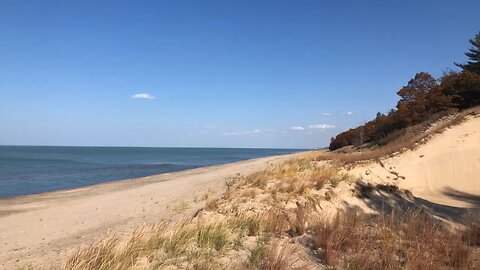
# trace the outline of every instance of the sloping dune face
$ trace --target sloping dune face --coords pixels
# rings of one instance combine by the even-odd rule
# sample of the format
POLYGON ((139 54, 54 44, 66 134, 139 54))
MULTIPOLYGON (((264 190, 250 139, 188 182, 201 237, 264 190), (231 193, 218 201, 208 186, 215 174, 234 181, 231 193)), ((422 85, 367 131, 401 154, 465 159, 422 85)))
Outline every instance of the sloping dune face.
POLYGON ((454 126, 446 130, 442 133, 436 135, 425 144, 413 151, 409 151, 397 157, 387 160, 388 165, 401 176, 405 177, 405 179, 399 179, 399 187, 408 189, 416 196, 430 201, 436 203, 461 207, 480 207, 480 116, 470 116, 466 121, 459 125, 454 126))

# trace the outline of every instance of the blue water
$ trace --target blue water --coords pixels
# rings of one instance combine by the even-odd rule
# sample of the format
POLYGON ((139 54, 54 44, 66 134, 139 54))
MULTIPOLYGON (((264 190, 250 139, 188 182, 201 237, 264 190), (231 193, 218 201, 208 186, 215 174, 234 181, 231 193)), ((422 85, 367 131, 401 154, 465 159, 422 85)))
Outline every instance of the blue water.
POLYGON ((147 148, 125 147, 61 147, 39 146, 0 146, 0 198, 38 193, 56 190, 79 187, 109 181, 147 176, 160 173, 172 172, 204 166, 215 165, 254 158, 291 153, 299 151, 291 149, 245 149, 223 148, 147 148))

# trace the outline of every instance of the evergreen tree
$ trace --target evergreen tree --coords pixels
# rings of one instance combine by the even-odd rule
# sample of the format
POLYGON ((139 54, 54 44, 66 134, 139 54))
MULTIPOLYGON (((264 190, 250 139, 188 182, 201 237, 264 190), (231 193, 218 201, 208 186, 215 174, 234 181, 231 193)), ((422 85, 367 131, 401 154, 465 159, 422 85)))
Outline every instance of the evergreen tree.
POLYGON ((469 59, 466 64, 460 64, 454 63, 458 66, 464 70, 470 71, 476 73, 480 75, 480 32, 478 33, 477 33, 474 39, 470 39, 469 41, 472 46, 465 54, 469 59))

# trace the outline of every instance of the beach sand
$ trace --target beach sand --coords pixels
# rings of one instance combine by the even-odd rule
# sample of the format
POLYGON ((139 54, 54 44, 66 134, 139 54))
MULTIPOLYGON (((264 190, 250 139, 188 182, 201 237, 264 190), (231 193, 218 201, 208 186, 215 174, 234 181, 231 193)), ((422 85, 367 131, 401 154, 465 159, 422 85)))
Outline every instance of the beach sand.
POLYGON ((169 173, 134 179, 117 181, 69 190, 59 191, 0 200, 0 269, 9 269, 31 265, 41 266, 47 269, 63 260, 80 246, 89 244, 110 232, 121 236, 130 234, 134 229, 144 223, 154 222, 163 219, 180 218, 183 214, 190 215, 206 203, 199 199, 209 192, 222 192, 225 179, 240 174, 245 175, 272 164, 277 164, 298 154, 268 157, 215 166, 199 168, 175 173, 169 173), (175 205, 181 205, 184 209, 188 204, 188 209, 183 213, 175 215, 175 205))

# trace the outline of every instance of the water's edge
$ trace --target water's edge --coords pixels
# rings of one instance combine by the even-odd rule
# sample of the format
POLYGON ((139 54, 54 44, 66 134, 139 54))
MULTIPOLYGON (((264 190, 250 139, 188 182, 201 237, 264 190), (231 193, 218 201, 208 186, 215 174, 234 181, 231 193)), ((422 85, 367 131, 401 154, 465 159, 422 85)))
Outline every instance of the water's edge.
MULTIPOLYGON (((168 170, 154 171, 142 171, 139 176, 138 173, 133 175, 126 169, 126 173, 121 175, 122 176, 117 175, 113 178, 99 178, 98 175, 94 175, 96 181, 77 181, 69 186, 65 186, 59 185, 51 187, 47 190, 30 190, 25 186, 30 183, 19 183, 17 189, 20 190, 25 187, 25 192, 16 192, 20 194, 14 194, 8 195, 4 194, 0 194, 0 201, 23 198, 33 196, 42 197, 46 195, 52 195, 88 188, 94 186, 99 186, 109 184, 132 182, 132 184, 142 184, 138 181, 146 182, 150 178, 158 177, 165 174, 185 172, 200 169, 218 166, 229 165, 235 163, 262 158, 286 155, 303 151, 299 149, 291 150, 286 150, 268 149, 266 153, 262 153, 258 158, 257 154, 250 157, 236 157, 234 161, 216 159, 213 161, 205 165, 195 165, 171 167, 167 166, 168 170), (272 153, 268 155, 268 151, 285 151, 278 154, 276 153, 272 153)), ((7 181, 0 181, 0 190, 2 190, 2 185, 12 184, 7 181)), ((165 165, 163 163, 154 166, 162 168, 165 165)), ((0 152, 4 147, 0 147, 0 152)), ((254 152, 259 150, 253 149, 254 152)))

